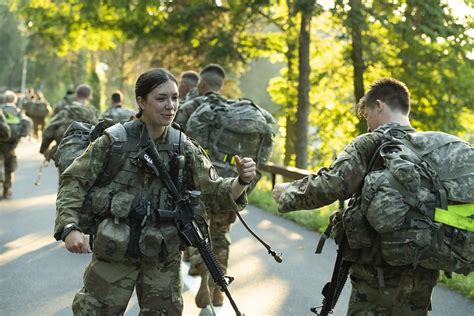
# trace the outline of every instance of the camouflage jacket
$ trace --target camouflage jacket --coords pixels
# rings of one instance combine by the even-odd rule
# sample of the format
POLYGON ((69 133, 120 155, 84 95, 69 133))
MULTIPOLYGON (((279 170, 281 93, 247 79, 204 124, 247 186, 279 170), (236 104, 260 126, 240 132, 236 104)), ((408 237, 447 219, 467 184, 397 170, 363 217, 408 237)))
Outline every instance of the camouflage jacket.
MULTIPOLYGON (((372 157, 381 143, 382 139, 382 132, 395 124, 387 124, 380 127, 373 132, 364 134, 353 140, 338 156, 329 168, 323 168, 319 170, 317 174, 313 174, 299 180, 290 183, 288 187, 282 192, 278 204, 279 212, 288 212, 301 209, 315 209, 332 203, 337 200, 345 200, 360 192, 363 184, 364 178, 368 172, 368 165, 372 157)), ((414 129, 408 126, 401 127, 408 132, 414 132, 414 129)))
MULTIPOLYGON (((64 225, 71 223, 80 224, 81 212, 87 194, 103 171, 110 156, 112 146, 114 142, 114 137, 106 132, 89 146, 86 151, 71 164, 62 175, 56 203, 57 213, 55 228, 56 239, 61 233, 64 225)), ((231 185, 235 178, 223 178, 219 177, 202 149, 190 140, 186 139, 182 150, 186 161, 184 173, 188 175, 185 182, 185 189, 190 190, 197 190, 201 192, 201 196, 206 208, 239 211, 247 205, 247 197, 245 193, 235 202, 231 194, 231 185)), ((129 156, 107 186, 113 186, 115 192, 124 192, 135 196, 134 205, 144 199, 150 203, 152 208, 170 209, 172 200, 163 188, 163 182, 153 174, 150 168, 141 164, 129 156)), ((126 124, 133 124, 130 133, 141 133, 144 124, 140 119, 126 124)), ((168 127, 161 138, 155 141, 160 151, 160 143, 164 147, 168 142, 168 127)), ((133 141, 127 141, 125 145, 142 146, 148 146, 148 141, 144 144, 129 144, 133 141)))
POLYGON ((131 117, 134 116, 134 112, 127 108, 123 107, 120 105, 118 106, 111 106, 107 109, 104 112, 101 117, 109 119, 115 122, 116 123, 124 123, 130 120, 131 117))
POLYGON ((186 130, 187 123, 190 117, 194 111, 204 103, 207 97, 211 94, 215 95, 222 98, 221 94, 214 92, 209 93, 203 96, 198 96, 186 102, 179 107, 176 115, 174 121, 179 124, 182 128, 184 130, 186 130))
MULTIPOLYGON (((71 106, 67 106, 52 117, 43 132, 42 143, 41 142, 40 152, 44 154, 47 152, 50 145, 54 140, 57 146, 58 145, 69 125, 74 121, 89 123, 95 125, 98 121, 97 111, 91 105, 84 105, 76 101, 74 101, 71 106)), ((52 155, 54 153, 49 153, 48 156, 52 155)))
POLYGON ((67 95, 62 99, 60 100, 53 110, 53 115, 55 115, 65 108, 68 105, 72 105, 72 104, 74 101, 75 96, 73 95, 67 95))

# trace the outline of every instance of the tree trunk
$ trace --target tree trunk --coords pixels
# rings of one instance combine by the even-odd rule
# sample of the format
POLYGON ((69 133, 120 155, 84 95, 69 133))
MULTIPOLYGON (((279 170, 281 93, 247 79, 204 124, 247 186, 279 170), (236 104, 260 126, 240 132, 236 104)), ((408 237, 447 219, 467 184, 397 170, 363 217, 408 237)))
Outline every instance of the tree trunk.
MULTIPOLYGON (((353 79, 355 103, 357 104, 364 95, 365 93, 363 76, 365 69, 363 58, 362 27, 361 27, 365 20, 363 14, 361 0, 349 0, 349 4, 351 8, 349 14, 349 24, 352 41, 351 59, 353 64, 353 79)), ((361 119, 357 123, 356 127, 359 134, 366 132, 367 128, 365 120, 361 119)))
MULTIPOLYGON (((310 73, 311 69, 310 64, 310 35, 312 11, 307 9, 301 12, 301 24, 299 40, 299 62, 298 66, 299 70, 298 81, 298 97, 296 129, 295 134, 296 138, 295 143, 296 162, 295 163, 298 168, 306 169, 308 164, 308 156, 307 152, 308 146, 308 129, 309 109, 310 73)), ((309 9, 314 5, 314 1, 309 1, 305 4, 310 5, 309 9)))
POLYGON ((294 82, 295 78, 294 65, 295 51, 297 47, 297 39, 291 31, 295 29, 294 20, 296 15, 293 4, 288 0, 287 0, 288 12, 288 24, 287 51, 285 54, 288 69, 287 76, 288 85, 287 86, 287 94, 288 95, 287 102, 286 131, 285 144, 284 166, 290 166, 292 163, 292 157, 295 151, 295 124, 296 120, 293 114, 293 109, 295 105, 294 101, 291 97, 292 93, 291 82, 294 82))

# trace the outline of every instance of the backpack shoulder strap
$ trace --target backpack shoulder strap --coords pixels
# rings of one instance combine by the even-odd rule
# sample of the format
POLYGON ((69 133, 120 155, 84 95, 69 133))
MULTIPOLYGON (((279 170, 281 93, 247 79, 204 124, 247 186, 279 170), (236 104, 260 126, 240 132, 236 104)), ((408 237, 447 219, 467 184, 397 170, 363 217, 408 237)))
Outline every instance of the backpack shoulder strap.
POLYGON ((104 131, 105 134, 109 135, 112 139, 114 143, 117 142, 126 142, 128 138, 127 136, 127 132, 125 128, 122 124, 115 124, 104 131))

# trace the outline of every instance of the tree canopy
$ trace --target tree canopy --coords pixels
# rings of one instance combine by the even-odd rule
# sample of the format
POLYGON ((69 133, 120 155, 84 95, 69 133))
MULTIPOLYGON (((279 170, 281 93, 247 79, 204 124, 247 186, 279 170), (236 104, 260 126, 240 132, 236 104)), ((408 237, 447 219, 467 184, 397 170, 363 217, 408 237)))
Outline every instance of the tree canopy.
POLYGON ((118 88, 124 90, 132 103, 134 81, 139 73, 150 67, 166 67, 177 75, 182 71, 192 69, 197 70, 209 62, 221 63, 229 74, 230 79, 225 91, 230 97, 253 96, 244 90, 250 86, 238 81, 252 73, 256 81, 269 79, 252 61, 258 58, 265 58, 279 66, 279 74, 269 80, 267 91, 271 97, 262 104, 278 118, 278 141, 272 161, 293 165, 298 162, 297 155, 307 155, 308 167, 315 169, 330 162, 349 140, 364 131, 366 126, 355 114, 354 107, 368 86, 376 79, 389 76, 404 81, 412 92, 412 120, 415 127, 422 130, 439 130, 452 133, 473 141, 474 92, 473 1, 454 1, 459 5, 465 5, 462 14, 453 11, 454 7, 442 0, 349 0, 323 1, 297 0, 236 0, 232 1, 190 0, 62 0, 9 0, 6 5, 0 5, 1 25, 0 31, 1 51, 0 87, 18 89, 21 78, 21 67, 24 54, 28 59, 28 85, 43 89, 47 97, 55 101, 61 97, 66 88, 87 81, 93 84, 99 98, 95 101, 104 105, 109 92, 118 88), (307 36, 308 50, 304 49, 302 37, 307 36), (300 111, 307 104, 307 112, 300 111))

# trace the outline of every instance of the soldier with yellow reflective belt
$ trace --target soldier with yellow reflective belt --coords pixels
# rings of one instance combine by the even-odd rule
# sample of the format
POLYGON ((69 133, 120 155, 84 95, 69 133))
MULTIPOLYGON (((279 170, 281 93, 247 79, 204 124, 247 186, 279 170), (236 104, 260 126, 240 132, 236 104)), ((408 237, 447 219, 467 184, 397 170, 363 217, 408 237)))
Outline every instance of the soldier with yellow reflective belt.
POLYGON ((11 91, 6 91, 4 94, 5 103, 0 106, 0 110, 3 114, 5 121, 8 125, 10 132, 8 136, 10 136, 0 140, 0 161, 1 167, 0 176, 0 180, 3 184, 3 198, 10 198, 12 194, 11 188, 13 183, 14 172, 17 167, 17 160, 15 150, 22 137, 28 136, 31 130, 32 124, 31 120, 24 115, 16 106, 17 97, 15 93, 11 91))

